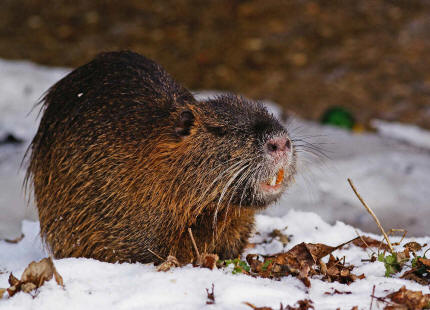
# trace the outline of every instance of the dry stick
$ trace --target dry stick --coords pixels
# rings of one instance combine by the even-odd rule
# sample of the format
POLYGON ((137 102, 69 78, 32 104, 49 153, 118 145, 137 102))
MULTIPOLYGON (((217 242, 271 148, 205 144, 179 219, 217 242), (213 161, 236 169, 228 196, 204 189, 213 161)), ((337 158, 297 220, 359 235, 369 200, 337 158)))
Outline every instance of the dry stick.
MULTIPOLYGON (((366 252, 369 256, 369 259, 363 259, 361 260, 362 262, 367 261, 371 261, 374 256, 375 252, 372 252, 371 256, 367 251, 368 248, 370 247, 364 239, 359 233, 357 229, 355 229, 356 234, 358 235, 361 240, 366 246, 366 252)), ((382 243, 381 241, 378 247, 378 254, 379 252, 379 251, 382 245, 382 243)))
POLYGON ((358 198, 368 212, 373 218, 384 236, 385 240, 386 240, 389 247, 391 253, 394 253, 394 250, 389 239, 382 226, 379 220, 376 216, 374 212, 372 210, 365 202, 357 191, 355 187, 350 178, 347 179, 351 187, 358 198))
POLYGON ((373 306, 373 302, 375 293, 375 289, 376 285, 374 285, 372 290, 371 299, 370 308, 368 309, 372 310, 373 306))
MULTIPOLYGON (((355 232, 362 242, 365 244, 366 248, 366 253, 369 255, 367 251, 367 250, 369 247, 369 246, 362 236, 360 235, 357 229, 355 229, 355 232)), ((370 257, 371 259, 371 256, 370 257)))
POLYGON ((148 247, 147 250, 162 261, 163 261, 167 260, 163 258, 159 255, 150 249, 148 247))
POLYGON ((190 235, 193 246, 197 255, 197 258, 201 257, 200 256, 195 240, 193 236, 193 234, 191 228, 188 228, 189 235, 190 235))
POLYGON ((354 238, 339 245, 335 247, 333 251, 339 249, 348 244, 360 238, 359 236, 355 238, 354 238))

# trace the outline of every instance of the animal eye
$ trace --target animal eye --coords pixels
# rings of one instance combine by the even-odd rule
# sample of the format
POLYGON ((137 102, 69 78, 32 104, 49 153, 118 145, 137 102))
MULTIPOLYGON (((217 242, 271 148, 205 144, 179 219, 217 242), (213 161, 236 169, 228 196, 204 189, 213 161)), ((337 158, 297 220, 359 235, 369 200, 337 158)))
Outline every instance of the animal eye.
POLYGON ((269 122, 265 121, 258 121, 258 122, 254 124, 253 128, 256 133, 263 133, 270 129, 271 125, 269 122))
POLYGON ((195 119, 193 114, 191 111, 187 110, 188 111, 183 111, 180 115, 177 123, 175 129, 176 134, 179 136, 184 137, 182 136, 187 136, 190 134, 190 130, 194 123, 194 119, 195 119))
POLYGON ((208 131, 209 132, 217 136, 224 136, 227 132, 226 128, 221 126, 208 126, 206 127, 208 131))

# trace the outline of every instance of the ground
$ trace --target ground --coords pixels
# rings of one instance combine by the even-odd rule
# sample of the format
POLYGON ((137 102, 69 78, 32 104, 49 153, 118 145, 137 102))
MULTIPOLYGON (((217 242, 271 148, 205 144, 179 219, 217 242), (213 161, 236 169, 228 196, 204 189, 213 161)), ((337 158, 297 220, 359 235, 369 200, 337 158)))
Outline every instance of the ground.
MULTIPOLYGON (((194 268, 190 265, 165 272, 157 272, 153 265, 133 264, 111 264, 83 258, 54 260, 54 264, 64 280, 64 290, 52 280, 39 289, 35 298, 25 293, 20 293, 9 299, 0 300, 1 309, 117 309, 245 309, 251 309, 242 303, 249 302, 257 306, 269 306, 279 310, 279 304, 294 305, 297 300, 311 299, 316 309, 351 309, 354 305, 361 309, 369 309, 373 286, 375 285, 375 296, 386 296, 388 292, 394 292, 404 285, 409 289, 430 293, 429 288, 407 280, 402 280, 397 277, 386 278, 384 264, 380 262, 362 262, 361 259, 369 259, 372 251, 351 246, 333 253, 339 257, 345 256, 347 262, 355 265, 354 273, 358 275, 364 273, 366 278, 347 285, 336 282, 330 283, 321 281, 317 278, 312 279, 310 288, 305 287, 303 283, 296 278, 290 276, 275 280, 256 278, 240 274, 232 274, 229 268, 217 270, 194 268), (206 288, 210 289, 214 283, 215 305, 206 305, 207 297, 206 288), (330 295, 335 290, 352 293, 330 295)), ((289 249, 294 245, 301 242, 325 243, 334 246, 354 238, 361 232, 352 227, 339 222, 334 225, 327 224, 320 217, 313 213, 291 211, 283 217, 272 217, 261 215, 257 216, 257 229, 259 233, 250 240, 258 245, 246 253, 272 254, 289 249), (281 241, 267 237, 275 228, 290 236, 291 241, 284 247, 281 241), (270 242, 258 244, 264 240, 270 242)), ((0 241, 0 287, 8 287, 7 280, 10 271, 19 277, 25 267, 31 260, 39 260, 47 255, 39 239, 37 222, 24 222, 25 239, 17 244, 10 244, 0 241)), ((403 240, 402 244, 412 240, 422 243, 430 243, 430 237, 403 240)), ((383 309, 383 304, 374 300, 374 309, 383 309)), ((380 236, 371 235, 379 240, 380 236)), ((398 241, 398 237, 391 240, 398 241)))
POLYGON ((269 0, 265 1, 205 1, 191 0, 149 1, 131 0, 125 1, 3 0, 0 12, 0 57, 12 59, 27 59, 46 65, 75 67, 88 61, 103 50, 131 49, 149 56, 162 64, 181 82, 190 89, 214 89, 234 91, 255 99, 267 99, 279 103, 286 112, 293 112, 303 118, 317 120, 329 106, 343 106, 351 110, 358 121, 367 126, 372 118, 413 123, 430 129, 430 63, 426 60, 430 52, 430 3, 418 0, 398 1, 379 0, 335 1, 314 0, 296 1, 269 0))

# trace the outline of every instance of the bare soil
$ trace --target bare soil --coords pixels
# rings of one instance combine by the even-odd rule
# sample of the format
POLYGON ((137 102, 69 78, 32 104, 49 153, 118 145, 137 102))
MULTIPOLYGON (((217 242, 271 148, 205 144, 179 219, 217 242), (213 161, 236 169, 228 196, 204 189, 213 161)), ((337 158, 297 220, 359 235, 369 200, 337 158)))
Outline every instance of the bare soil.
POLYGON ((191 89, 216 89, 234 91, 256 99, 272 99, 289 111, 310 119, 318 119, 329 106, 342 106, 348 108, 361 123, 366 124, 371 117, 414 123, 430 129, 430 2, 413 0, 384 1, 380 0, 330 1, 291 0, 239 1, 224 0, 212 1, 178 0, 156 1, 130 0, 125 1, 51 0, 2 0, 0 12, 0 57, 12 59, 26 59, 48 65, 76 67, 88 61, 101 51, 131 49, 158 61, 181 82, 191 89))

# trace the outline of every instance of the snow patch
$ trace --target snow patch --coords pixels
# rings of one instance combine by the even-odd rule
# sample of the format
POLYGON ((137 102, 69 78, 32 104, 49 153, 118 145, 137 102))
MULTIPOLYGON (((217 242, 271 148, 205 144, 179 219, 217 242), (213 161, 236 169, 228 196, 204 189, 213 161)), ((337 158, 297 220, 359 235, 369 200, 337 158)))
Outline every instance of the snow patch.
MULTIPOLYGON (((278 309, 281 302, 285 305, 293 305, 296 301, 306 298, 313 300, 316 309, 350 309, 358 304, 359 309, 366 309, 370 303, 373 285, 376 285, 376 296, 384 296, 388 293, 383 290, 394 291, 405 285, 408 289, 421 290, 425 293, 429 293, 429 288, 406 280, 384 277, 385 268, 381 262, 364 263, 360 260, 369 258, 370 252, 354 246, 333 252, 338 257, 345 256, 347 262, 355 265, 354 274, 365 273, 366 278, 355 282, 350 285, 323 282, 317 279, 311 279, 311 289, 306 289, 302 282, 290 276, 277 280, 255 278, 240 274, 234 275, 226 269, 212 271, 207 269, 193 268, 189 265, 182 268, 175 268, 168 272, 157 272, 153 264, 111 264, 83 258, 71 258, 54 260, 55 267, 64 279, 65 289, 63 289, 52 280, 40 288, 36 299, 25 293, 19 293, 12 298, 0 300, 0 309, 107 309, 228 309, 251 309, 242 303, 249 302, 257 306, 268 306, 278 309), (206 288, 210 289, 214 283, 215 305, 206 305, 206 288), (350 291, 349 295, 328 295, 324 293, 335 291, 350 291)), ((353 227, 340 222, 330 226, 316 214, 292 210, 281 218, 259 215, 256 220, 256 230, 261 236, 255 235, 252 241, 257 241, 262 236, 267 235, 274 229, 279 229, 292 236, 291 242, 284 248, 270 244, 279 242, 274 240, 268 244, 260 244, 246 253, 271 254, 281 250, 288 250, 294 245, 301 242, 324 243, 334 246, 357 236, 353 227)), ((33 260, 39 260, 47 255, 40 242, 38 223, 25 221, 23 225, 26 236, 19 244, 9 244, 0 240, 0 287, 7 287, 7 279, 10 271, 19 277, 27 265, 33 260)), ((416 241, 430 243, 430 237, 416 239, 416 241)), ((371 235, 380 240, 381 236, 371 235)), ((413 240, 408 238, 403 243, 413 240)))

